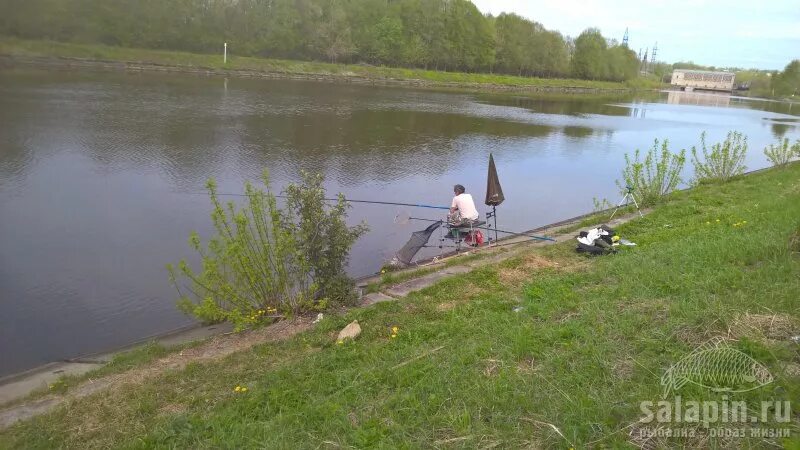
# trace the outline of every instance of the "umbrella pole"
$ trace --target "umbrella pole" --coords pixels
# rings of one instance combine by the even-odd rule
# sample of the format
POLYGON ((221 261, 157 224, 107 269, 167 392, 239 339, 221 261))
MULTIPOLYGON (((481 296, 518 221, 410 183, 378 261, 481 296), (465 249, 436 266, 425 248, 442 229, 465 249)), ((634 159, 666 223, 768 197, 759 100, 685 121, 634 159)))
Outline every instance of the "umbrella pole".
POLYGON ((495 245, 497 245, 498 239, 497 223, 496 214, 496 206, 493 205, 493 215, 494 223, 495 241, 495 245))

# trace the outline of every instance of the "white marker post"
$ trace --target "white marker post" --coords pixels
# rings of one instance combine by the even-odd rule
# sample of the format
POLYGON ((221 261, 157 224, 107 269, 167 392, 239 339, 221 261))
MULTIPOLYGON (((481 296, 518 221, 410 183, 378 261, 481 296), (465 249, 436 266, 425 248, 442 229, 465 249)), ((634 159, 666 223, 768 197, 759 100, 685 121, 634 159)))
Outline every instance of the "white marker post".
POLYGON ((227 64, 227 43, 224 43, 224 55, 223 60, 224 64, 227 64))

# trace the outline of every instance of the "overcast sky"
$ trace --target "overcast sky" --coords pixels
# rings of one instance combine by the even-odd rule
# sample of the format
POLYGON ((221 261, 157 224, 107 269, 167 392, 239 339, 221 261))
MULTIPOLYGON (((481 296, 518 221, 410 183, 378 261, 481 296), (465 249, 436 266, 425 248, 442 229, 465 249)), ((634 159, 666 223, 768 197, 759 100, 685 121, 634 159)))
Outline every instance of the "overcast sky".
POLYGON ((657 59, 664 62, 691 61, 699 64, 723 67, 754 67, 764 69, 782 69, 793 59, 800 59, 800 0, 730 0, 726 1, 692 0, 529 0, 471 0, 482 12, 497 15, 502 12, 511 12, 541 23, 547 28, 575 37, 588 27, 598 27, 605 37, 622 40, 626 26, 629 30, 629 47, 635 51, 651 48, 658 42, 657 59))

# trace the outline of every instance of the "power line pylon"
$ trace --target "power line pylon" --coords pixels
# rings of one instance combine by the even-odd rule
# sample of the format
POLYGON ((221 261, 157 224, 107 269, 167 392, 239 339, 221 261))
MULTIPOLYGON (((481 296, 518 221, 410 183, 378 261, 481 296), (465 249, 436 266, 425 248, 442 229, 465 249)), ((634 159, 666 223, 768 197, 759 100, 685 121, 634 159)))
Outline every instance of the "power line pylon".
POLYGON ((657 52, 658 50, 657 41, 654 45, 654 47, 651 54, 651 66, 655 64, 656 60, 657 52))

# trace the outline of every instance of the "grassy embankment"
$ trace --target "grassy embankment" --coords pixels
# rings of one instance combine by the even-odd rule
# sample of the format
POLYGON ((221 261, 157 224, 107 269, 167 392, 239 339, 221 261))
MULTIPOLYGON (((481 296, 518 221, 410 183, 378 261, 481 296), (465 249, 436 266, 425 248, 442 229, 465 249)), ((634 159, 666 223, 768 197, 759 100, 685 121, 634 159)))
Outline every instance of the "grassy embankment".
MULTIPOLYGON (((214 363, 192 364, 188 367, 81 400, 0 434, 0 447, 217 447, 424 446, 485 447, 623 445, 640 417, 639 401, 661 399, 659 379, 665 370, 712 336, 736 337, 734 345, 769 368, 775 383, 731 398, 749 401, 779 398, 793 402, 792 422, 779 427, 792 429, 793 440, 747 438, 747 442, 716 440, 716 446, 800 445, 800 346, 789 339, 800 332, 800 163, 783 170, 772 170, 740 178, 724 185, 708 185, 678 193, 648 216, 623 226, 621 232, 639 245, 614 256, 587 259, 574 253, 572 242, 533 250, 520 257, 447 280, 406 299, 326 318, 317 328, 286 341, 261 345, 214 363), (365 330, 357 340, 337 346, 335 332, 355 318, 365 330), (397 338, 390 338, 392 326, 399 327, 397 338), (247 386, 247 392, 234 392, 234 386, 247 386)), ((698 387, 684 387, 680 393, 687 399, 719 400, 721 395, 698 387)), ((693 447, 714 445, 698 437, 677 442, 693 447)))
POLYGON ((92 44, 79 44, 45 41, 23 40, 0 36, 0 56, 74 58, 89 60, 153 64, 167 66, 221 70, 262 72, 276 74, 306 76, 320 75, 337 79, 398 80, 418 80, 434 85, 449 85, 453 84, 498 86, 512 88, 558 88, 567 87, 605 90, 636 89, 657 89, 663 85, 648 79, 637 79, 626 83, 569 79, 534 78, 492 74, 447 72, 429 70, 338 64, 246 57, 229 55, 228 64, 223 64, 222 56, 182 52, 116 47, 92 44))

